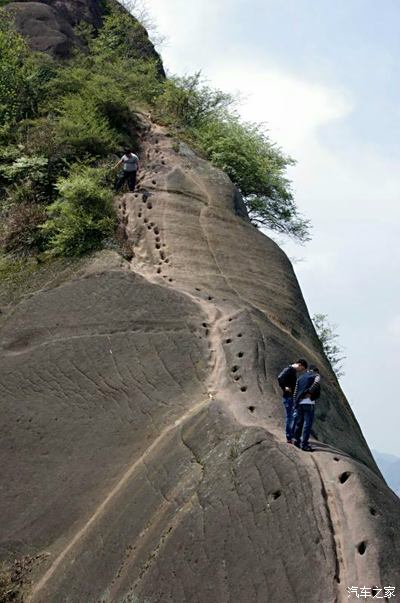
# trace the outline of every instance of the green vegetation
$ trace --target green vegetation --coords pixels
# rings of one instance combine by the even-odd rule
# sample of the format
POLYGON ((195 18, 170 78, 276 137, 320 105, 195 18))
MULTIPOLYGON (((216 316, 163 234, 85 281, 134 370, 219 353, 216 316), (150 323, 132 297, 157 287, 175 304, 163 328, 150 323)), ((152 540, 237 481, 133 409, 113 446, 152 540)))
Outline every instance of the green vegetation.
POLYGON ((11 19, 2 11, 0 23, 0 125, 1 129, 6 125, 31 114, 34 110, 37 98, 36 91, 36 86, 39 76, 38 66, 22 38, 13 29, 11 19))
POLYGON ((200 74, 191 77, 171 79, 165 83, 163 94, 157 99, 156 108, 157 117, 199 149, 212 163, 226 172, 241 191, 251 218, 254 223, 291 236, 301 242, 309 240, 310 223, 299 214, 294 201, 289 180, 286 175, 287 167, 296 163, 269 140, 260 124, 242 122, 235 111, 235 103, 231 96, 202 84, 200 74))
POLYGON ((103 170, 86 166, 75 166, 67 177, 58 179, 56 186, 58 197, 47 209, 49 219, 40 227, 48 236, 48 244, 54 255, 73 256, 79 256, 86 252, 100 248, 104 240, 112 235, 116 226, 116 219, 112 204, 113 193, 105 184, 105 176, 103 170))
POLYGON ((285 233, 303 242, 308 239, 309 223, 298 214, 285 169, 294 162, 272 143, 259 125, 240 122, 231 96, 203 85, 199 75, 165 80, 160 74, 160 63, 148 54, 148 39, 145 30, 120 7, 110 1, 101 31, 95 32, 87 25, 78 25, 78 33, 87 42, 89 53, 77 52, 68 62, 58 63, 46 55, 30 51, 24 40, 14 29, 12 21, 0 8, 0 252, 14 258, 73 257, 109 245, 115 231, 116 218, 112 203, 112 176, 110 169, 120 149, 127 144, 139 151, 139 126, 136 111, 146 109, 170 128, 176 138, 186 140, 215 165, 224 169, 241 191, 254 223, 285 233))
POLYGON ((343 365, 343 361, 347 358, 343 354, 343 347, 338 342, 339 335, 334 330, 338 327, 330 323, 326 314, 319 313, 314 315, 312 318, 316 331, 326 356, 330 364, 338 379, 344 376, 343 365))
POLYGON ((89 43, 89 53, 78 53, 67 63, 57 63, 45 55, 31 52, 22 37, 15 32, 11 20, 2 18, 0 32, 0 160, 0 210, 1 214, 0 243, 2 252, 17 257, 49 255, 74 256, 99 248, 112 236, 116 225, 116 218, 112 203, 112 174, 109 168, 115 161, 115 154, 125 145, 137 147, 138 122, 133 109, 150 105, 163 88, 157 73, 157 61, 140 57, 146 37, 141 27, 119 8, 111 8, 97 37, 87 27, 84 33, 89 43))

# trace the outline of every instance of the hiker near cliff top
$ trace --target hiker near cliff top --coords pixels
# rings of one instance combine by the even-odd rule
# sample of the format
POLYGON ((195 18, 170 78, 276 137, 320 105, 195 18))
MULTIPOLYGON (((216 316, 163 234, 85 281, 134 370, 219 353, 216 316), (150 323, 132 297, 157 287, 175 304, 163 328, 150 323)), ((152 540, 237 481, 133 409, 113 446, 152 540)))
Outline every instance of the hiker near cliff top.
POLYGON ((118 176, 115 183, 115 190, 119 192, 126 181, 128 185, 129 191, 133 192, 135 190, 137 174, 139 170, 139 157, 135 154, 134 154, 130 148, 126 148, 123 156, 113 168, 115 170, 122 166, 123 166, 123 169, 118 176))
POLYGON ((310 365, 309 369, 298 378, 294 395, 294 408, 293 429, 294 445, 306 451, 313 451, 312 447, 308 443, 314 418, 315 406, 315 401, 320 397, 321 389, 321 380, 318 368, 314 365, 310 365))
POLYGON ((306 370, 308 365, 307 361, 303 359, 299 359, 299 360, 290 365, 281 371, 281 372, 278 376, 278 381, 283 393, 283 403, 285 407, 286 417, 286 423, 285 427, 287 442, 292 444, 293 428, 294 396, 298 375, 303 374, 306 370))

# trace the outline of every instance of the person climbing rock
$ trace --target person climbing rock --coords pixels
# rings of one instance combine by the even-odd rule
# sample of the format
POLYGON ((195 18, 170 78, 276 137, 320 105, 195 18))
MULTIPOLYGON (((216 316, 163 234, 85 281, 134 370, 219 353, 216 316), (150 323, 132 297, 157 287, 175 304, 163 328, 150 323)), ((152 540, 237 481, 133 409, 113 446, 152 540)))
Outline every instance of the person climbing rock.
POLYGON ((283 403, 285 407, 286 419, 285 429, 287 442, 292 444, 293 424, 294 400, 293 396, 295 391, 298 375, 304 373, 306 370, 308 365, 307 361, 303 359, 300 359, 282 370, 278 377, 278 381, 283 393, 283 403))
POLYGON ((115 183, 115 189, 118 193, 126 181, 128 185, 129 191, 134 192, 136 184, 136 180, 139 169, 139 157, 133 153, 131 148, 126 148, 123 156, 114 167, 113 169, 116 170, 123 165, 123 169, 118 176, 115 183))
POLYGON ((308 444, 314 417, 315 407, 315 401, 320 397, 321 389, 321 380, 318 368, 314 365, 310 365, 309 369, 298 378, 294 395, 294 406, 293 429, 294 445, 306 451, 313 451, 312 447, 308 444))

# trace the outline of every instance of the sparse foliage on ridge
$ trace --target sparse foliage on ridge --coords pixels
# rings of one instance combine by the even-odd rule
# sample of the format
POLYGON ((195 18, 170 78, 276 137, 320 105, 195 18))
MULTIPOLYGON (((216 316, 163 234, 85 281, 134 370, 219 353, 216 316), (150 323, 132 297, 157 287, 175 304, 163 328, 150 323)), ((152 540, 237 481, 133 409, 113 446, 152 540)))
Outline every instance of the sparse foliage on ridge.
POLYGON ((346 358, 343 348, 338 342, 339 336, 335 331, 337 326, 330 323, 326 314, 317 313, 313 315, 312 320, 318 336, 326 356, 330 363, 332 368, 338 379, 344 376, 343 363, 346 358))
POLYGON ((156 101, 156 116, 185 136, 203 152, 212 163, 226 172, 241 191, 251 218, 256 224, 290 236, 300 242, 305 242, 310 239, 310 222, 299 214, 294 200, 290 182, 286 174, 287 167, 292 165, 296 162, 269 140, 261 124, 242 122, 235 109, 235 102, 232 96, 221 91, 210 88, 203 83, 199 73, 189 77, 170 79, 165 85, 163 94, 156 101))

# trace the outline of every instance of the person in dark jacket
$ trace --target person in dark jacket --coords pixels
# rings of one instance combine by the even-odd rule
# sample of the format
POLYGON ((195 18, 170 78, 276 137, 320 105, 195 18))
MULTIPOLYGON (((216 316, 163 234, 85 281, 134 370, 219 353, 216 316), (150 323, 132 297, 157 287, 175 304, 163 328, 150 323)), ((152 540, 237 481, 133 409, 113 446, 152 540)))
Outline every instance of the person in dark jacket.
POLYGON ((294 402, 293 398, 296 386, 298 375, 304 373, 308 366, 307 361, 303 359, 299 359, 298 361, 290 365, 281 371, 281 372, 278 376, 278 381, 283 393, 283 403, 285 407, 286 417, 285 432, 286 430, 286 438, 288 443, 292 443, 293 418, 294 406, 294 402))
POLYGON ((315 407, 315 401, 320 397, 321 389, 321 382, 319 370, 315 365, 310 365, 308 370, 298 378, 294 396, 294 411, 293 428, 294 444, 303 450, 308 451, 313 451, 312 447, 308 444, 314 417, 315 407))

